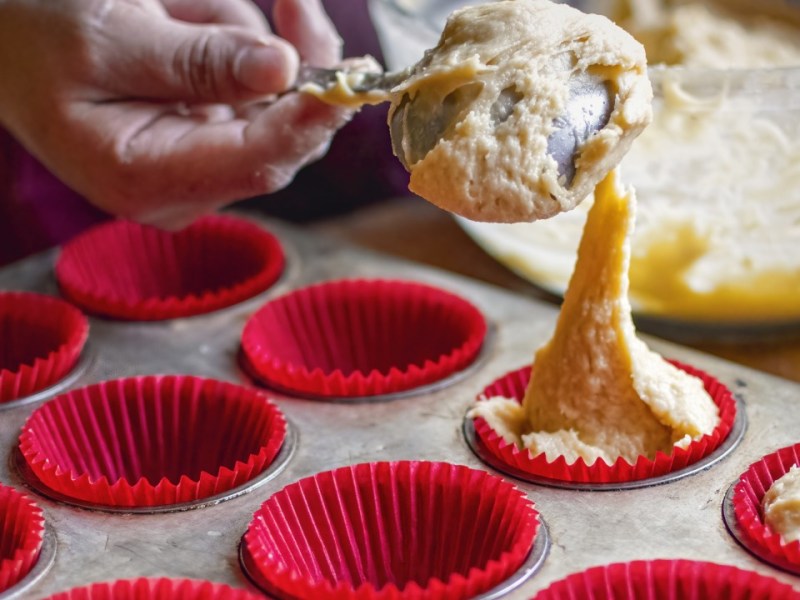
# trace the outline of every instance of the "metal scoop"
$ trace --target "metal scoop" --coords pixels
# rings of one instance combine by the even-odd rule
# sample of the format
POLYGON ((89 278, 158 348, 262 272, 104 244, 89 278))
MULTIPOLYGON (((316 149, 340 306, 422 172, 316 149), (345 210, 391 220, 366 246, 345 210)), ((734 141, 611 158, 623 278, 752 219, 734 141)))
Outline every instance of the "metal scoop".
POLYGON ((569 85, 569 95, 565 113, 553 121, 554 130, 547 139, 547 153, 555 159, 558 166, 558 173, 565 178, 566 187, 570 187, 576 172, 575 160, 580 147, 590 136, 606 126, 613 111, 613 95, 606 82, 599 78, 590 76, 585 73, 571 78, 569 85))
MULTIPOLYGON (((569 86, 570 91, 565 113, 553 121, 553 130, 548 139, 547 152, 557 162, 559 175, 564 178, 566 188, 572 184, 576 171, 575 161, 580 146, 594 133, 606 126, 613 110, 613 96, 606 83, 601 78, 582 73, 572 77, 569 86)), ((394 113, 390 126, 395 153, 407 169, 431 150, 474 99, 479 91, 473 83, 451 92, 440 104, 434 106, 421 94, 412 99, 407 95, 403 97, 394 113), (411 144, 402 144, 407 134, 411 144)), ((411 68, 402 71, 381 73, 373 72, 359 73, 359 78, 352 78, 351 89, 357 93, 368 93, 375 90, 389 91, 404 81, 411 74, 411 68)), ((523 97, 510 87, 501 93, 491 110, 493 120, 497 126, 506 121, 523 97)), ((303 83, 312 82, 325 89, 336 84, 338 70, 301 67, 296 86, 300 87, 303 83)))
POLYGON ((324 89, 329 89, 338 83, 338 77, 340 73, 349 74, 358 74, 357 78, 348 79, 352 91, 356 93, 367 93, 378 90, 388 91, 401 83, 411 75, 411 68, 400 71, 390 72, 377 72, 365 71, 357 69, 350 71, 346 69, 330 69, 301 65, 293 89, 298 89, 307 83, 315 84, 324 89))

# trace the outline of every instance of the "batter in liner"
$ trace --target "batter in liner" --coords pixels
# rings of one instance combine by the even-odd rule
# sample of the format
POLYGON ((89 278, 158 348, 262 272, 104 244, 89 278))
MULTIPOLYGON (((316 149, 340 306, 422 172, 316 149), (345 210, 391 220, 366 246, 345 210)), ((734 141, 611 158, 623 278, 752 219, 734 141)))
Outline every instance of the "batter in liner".
POLYGON ((786 544, 800 539, 800 467, 792 466, 789 472, 774 482, 763 498, 762 503, 765 524, 774 531, 778 533, 786 544))
POLYGON ((613 170, 597 188, 594 203, 585 226, 576 264, 552 339, 536 352, 532 377, 521 405, 512 399, 494 398, 478 402, 469 416, 485 418, 489 425, 506 440, 531 450, 533 454, 546 453, 549 461, 563 455, 570 464, 581 457, 590 465, 600 458, 612 465, 620 456, 633 463, 640 456, 653 458, 658 450, 669 454, 674 446, 686 446, 693 440, 712 432, 719 420, 718 409, 698 379, 672 366, 636 337, 628 297, 628 268, 630 260, 630 238, 634 223, 635 197, 632 190, 622 191, 613 170))

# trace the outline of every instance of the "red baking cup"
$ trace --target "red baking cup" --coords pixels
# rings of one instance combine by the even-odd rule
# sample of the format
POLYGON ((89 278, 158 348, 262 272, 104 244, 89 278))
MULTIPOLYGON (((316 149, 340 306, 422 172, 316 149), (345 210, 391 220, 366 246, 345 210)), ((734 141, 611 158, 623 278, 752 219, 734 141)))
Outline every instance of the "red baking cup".
POLYGON ((46 600, 259 600, 263 597, 241 589, 235 589, 223 584, 188 579, 140 578, 97 583, 49 596, 46 600))
POLYGON ((293 392, 326 397, 349 397, 378 395, 408 390, 440 380, 464 368, 474 361, 480 350, 486 333, 486 322, 476 307, 461 298, 445 291, 418 283, 383 280, 344 280, 320 284, 299 290, 269 302, 250 319, 243 332, 242 345, 245 364, 254 376, 270 386, 293 392))
POLYGON ((573 600, 582 599, 605 600, 800 600, 800 593, 788 585, 766 576, 734 567, 707 562, 684 560, 663 560, 635 561, 591 568, 556 582, 537 594, 534 600, 573 600))
POLYGON ((43 544, 44 528, 44 514, 34 502, 14 489, 0 484, 0 594, 12 587, 28 574, 38 558, 43 544))
POLYGON ((780 563, 786 563, 796 571, 800 571, 800 541, 784 543, 780 535, 765 524, 763 517, 762 502, 766 493, 775 482, 789 471, 792 466, 800 464, 800 443, 777 451, 752 464, 741 476, 734 489, 733 500, 733 507, 736 520, 747 542, 753 544, 770 558, 780 563))
POLYGON ((36 478, 49 489, 74 500, 110 507, 137 507, 166 505, 193 501, 220 494, 245 483, 266 469, 279 451, 286 433, 286 423, 279 409, 257 391, 228 383, 188 376, 144 376, 100 383, 60 395, 37 409, 24 425, 20 439, 20 451, 36 478))
POLYGON ((2 292, 0 296, 0 403, 10 401, 33 393, 48 387, 60 380, 75 366, 88 335, 88 320, 80 311, 62 300, 48 296, 24 292, 2 292))
MULTIPOLYGON (((570 465, 563 456, 549 463, 544 453, 533 455, 528 449, 519 449, 516 444, 507 442, 492 429, 484 419, 479 417, 474 420, 476 433, 488 451, 504 463, 528 474, 551 479, 576 483, 620 483, 658 477, 683 468, 702 459, 718 448, 730 432, 736 417, 736 403, 729 389, 714 378, 702 371, 676 361, 670 361, 673 365, 702 380, 704 387, 720 410, 720 422, 711 433, 689 444, 687 448, 674 448, 670 454, 658 452, 653 460, 641 455, 634 465, 620 457, 612 466, 600 458, 589 467, 582 457, 570 465)), ((499 396, 516 399, 521 404, 531 375, 531 367, 527 366, 507 374, 484 389, 480 397, 484 399, 499 396)))
POLYGON ((119 319, 140 320, 159 320, 205 313, 241 302, 265 290, 277 280, 283 270, 284 254, 277 239, 253 223, 229 216, 215 215, 202 218, 180 232, 170 232, 126 221, 116 221, 95 227, 65 245, 56 266, 56 275, 63 295, 93 313, 119 319))
POLYGON ((257 511, 242 543, 245 562, 259 584, 278 597, 320 600, 437 599, 455 600, 474 596, 494 587, 520 567, 532 547, 540 523, 533 502, 513 485, 482 471, 445 463, 407 462, 361 464, 337 469, 298 481, 270 497, 257 511))

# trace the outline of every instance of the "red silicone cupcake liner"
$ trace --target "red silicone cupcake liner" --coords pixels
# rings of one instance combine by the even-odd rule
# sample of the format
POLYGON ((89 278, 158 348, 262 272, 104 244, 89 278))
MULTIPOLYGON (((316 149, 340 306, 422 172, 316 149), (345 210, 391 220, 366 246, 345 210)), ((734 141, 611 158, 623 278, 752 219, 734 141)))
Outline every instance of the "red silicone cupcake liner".
POLYGON ((44 518, 41 509, 31 500, 14 489, 0 484, 0 594, 16 584, 28 574, 38 559, 43 544, 44 530, 44 518))
POLYGON ((766 576, 734 567, 707 562, 686 560, 663 560, 637 561, 594 567, 556 582, 537 594, 534 600, 572 600, 581 599, 606 600, 799 600, 800 593, 788 585, 766 576))
POLYGON ((766 559, 770 559, 795 572, 800 573, 800 541, 784 543, 779 533, 773 530, 764 522, 762 506, 763 498, 774 482, 787 473, 793 465, 800 465, 800 443, 777 451, 752 464, 741 476, 734 488, 733 499, 734 514, 738 525, 743 534, 744 541, 754 545, 766 559))
MULTIPOLYGON (((702 380, 704 387, 720 410, 720 422, 712 432, 691 443, 685 448, 674 448, 670 454, 658 452, 653 460, 641 455, 634 465, 622 458, 610 465, 600 458, 590 466, 581 458, 570 464, 561 456, 550 463, 544 453, 533 455, 529 450, 518 448, 516 444, 507 442, 492 429, 484 419, 479 417, 474 420, 476 434, 489 452, 505 464, 530 475, 566 482, 603 484, 628 482, 662 476, 688 466, 707 456, 720 446, 731 431, 736 417, 736 403, 729 389, 711 376, 686 364, 670 361, 673 365, 702 380)), ((532 367, 528 366, 507 374, 494 382, 483 391, 480 398, 485 399, 501 395, 522 402, 531 374, 532 367)))
POLYGON ((277 455, 286 435, 286 422, 279 409, 257 391, 228 383, 188 376, 144 376, 100 383, 60 395, 37 409, 24 425, 20 438, 20 452, 33 474, 46 488, 74 500, 109 507, 135 507, 160 506, 194 501, 223 493, 247 482, 265 470, 277 455))
POLYGON ((170 232, 126 221, 116 221, 93 228, 65 245, 56 266, 56 276, 63 295, 91 313, 127 320, 157 320, 202 314, 241 302, 267 289, 278 279, 284 267, 284 254, 277 239, 253 223, 229 216, 215 215, 202 218, 182 231, 170 232))
POLYGON ((223 584, 186 579, 152 578, 140 578, 97 583, 49 596, 46 600, 217 600, 258 600, 263 597, 241 589, 235 589, 223 584))
POLYGON ((278 597, 316 600, 459 599, 471 597, 492 588, 519 568, 530 551, 540 523, 532 501, 514 486, 485 472, 446 463, 406 462, 361 464, 326 472, 293 483, 271 497, 260 507, 243 539, 243 557, 256 582, 278 597))
POLYGON ((320 284, 302 289, 269 302, 250 319, 242 334, 243 363, 256 378, 268 385, 285 391, 322 397, 349 397, 378 395, 408 390, 438 381, 465 368, 477 358, 486 334, 486 322, 478 309, 458 296, 424 284, 387 280, 344 280, 320 284))
POLYGON ((76 364, 88 335, 88 320, 79 310, 59 299, 29 292, 2 292, 0 296, 0 403, 6 402, 26 396, 51 386, 63 378, 76 364))

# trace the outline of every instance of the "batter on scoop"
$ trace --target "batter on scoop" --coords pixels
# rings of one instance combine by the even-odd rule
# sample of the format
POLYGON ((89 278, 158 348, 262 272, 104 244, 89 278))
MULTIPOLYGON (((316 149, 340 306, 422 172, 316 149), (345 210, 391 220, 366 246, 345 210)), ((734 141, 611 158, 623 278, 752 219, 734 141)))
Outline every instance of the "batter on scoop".
MULTIPOLYGON (((394 151, 410 173, 410 190, 442 208, 473 220, 503 222, 530 221, 549 217, 575 207, 620 160, 632 142, 650 120, 652 91, 646 75, 646 56, 640 43, 605 17, 589 14, 545 0, 505 0, 459 10, 450 15, 439 42, 412 70, 409 78, 383 96, 391 102, 389 121, 394 151), (557 161, 548 153, 548 140, 568 111, 576 82, 594 85, 610 98, 608 121, 578 146, 573 172, 560 174, 557 161)), ((361 97, 346 88, 347 80, 343 77, 332 90, 303 88, 328 102, 375 103, 381 99, 373 93, 361 97)))
POLYGON ((478 402, 469 416, 483 418, 503 438, 536 454, 545 453, 551 462, 561 455, 570 463, 582 457, 589 465, 599 458, 612 465, 620 456, 633 464, 640 455, 653 458, 658 450, 669 454, 674 446, 683 446, 713 431, 719 420, 718 409, 699 380, 668 363, 636 337, 628 297, 628 268, 630 260, 630 239, 634 221, 635 197, 632 190, 625 193, 618 187, 616 172, 611 172, 598 187, 584 230, 577 261, 552 339, 536 352, 532 376, 522 404, 511 399, 495 398, 478 402))
POLYGON ((508 0, 458 10, 449 17, 439 42, 415 68, 410 79, 393 90, 389 119, 395 152, 411 173, 409 189, 438 206, 473 220, 515 222, 542 219, 573 208, 588 195, 605 174, 619 162, 632 141, 651 119, 651 88, 646 74, 646 58, 642 46, 608 19, 544 0, 508 0), (591 77, 607 86, 614 103, 607 124, 581 144, 571 181, 558 171, 558 164, 548 152, 548 139, 567 110, 573 81, 591 77))

